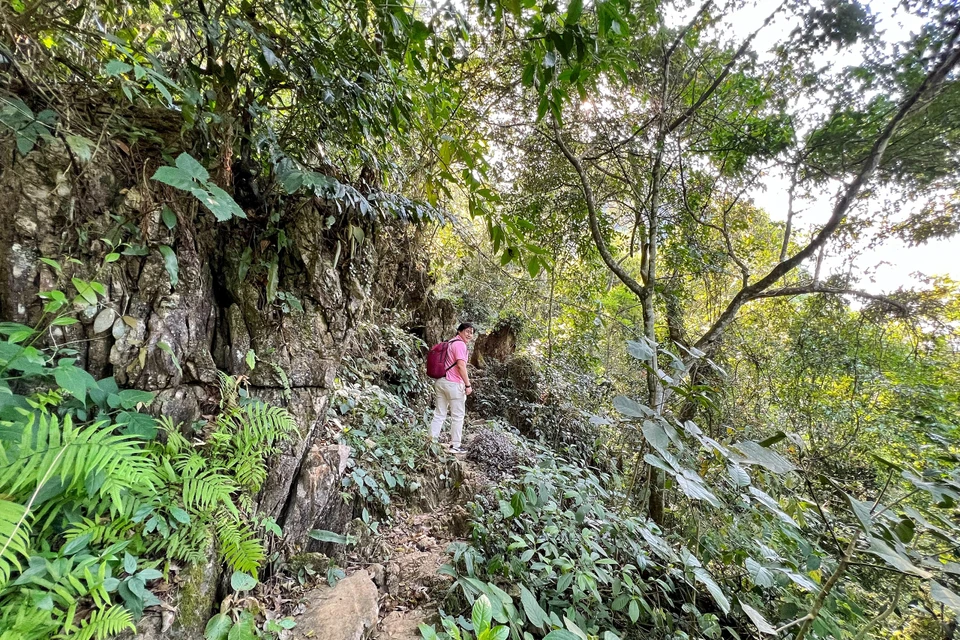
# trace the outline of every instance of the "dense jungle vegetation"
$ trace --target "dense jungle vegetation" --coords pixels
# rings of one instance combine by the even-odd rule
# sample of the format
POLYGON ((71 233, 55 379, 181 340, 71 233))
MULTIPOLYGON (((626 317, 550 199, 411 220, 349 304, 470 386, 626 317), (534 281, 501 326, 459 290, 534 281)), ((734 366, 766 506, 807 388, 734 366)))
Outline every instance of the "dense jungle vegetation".
MULTIPOLYGON (((361 274, 378 241, 428 252, 435 290, 484 331, 511 326, 540 395, 508 400, 523 411, 521 447, 530 457, 471 507, 470 534, 442 570, 453 579, 440 628, 422 627, 425 640, 585 640, 629 638, 954 639, 960 607, 960 285, 943 274, 926 274, 914 288, 866 289, 865 249, 890 243, 919 246, 960 233, 960 5, 946 1, 541 0, 9 0, 0 5, 0 115, 5 173, 59 149, 70 164, 55 180, 82 185, 60 237, 50 237, 25 321, 0 323, 0 638, 104 638, 132 628, 146 608, 160 606, 170 573, 215 556, 227 566, 232 600, 206 625, 208 638, 278 637, 294 622, 264 618, 240 596, 283 569, 280 525, 257 509, 273 457, 303 436, 293 410, 249 397, 247 375, 274 368, 279 397, 289 402, 293 383, 265 350, 242 349, 247 371, 204 380, 218 397, 194 424, 181 424, 152 404, 161 386, 139 389, 132 373, 159 357, 185 379, 198 374, 167 341, 136 344, 131 366, 95 375, 84 368, 83 340, 64 339, 77 324, 120 340, 145 323, 110 302, 109 276, 129 261, 155 258, 173 296, 184 290, 185 260, 221 228, 230 239, 213 241, 231 270, 213 288, 247 282, 269 322, 324 312, 295 288, 290 220, 311 206, 333 254, 331 272, 361 274), (154 208, 142 220, 84 208, 98 186, 84 181, 109 162, 154 208), (785 211, 764 211, 757 196, 765 190, 785 192, 785 211), (75 215, 103 214, 109 223, 95 229, 73 223, 75 215)), ((342 492, 374 532, 426 454, 421 347, 399 302, 366 318, 349 311, 360 350, 340 362, 327 416, 353 450, 342 492)), ((345 534, 318 529, 315 540, 348 543, 345 534)))

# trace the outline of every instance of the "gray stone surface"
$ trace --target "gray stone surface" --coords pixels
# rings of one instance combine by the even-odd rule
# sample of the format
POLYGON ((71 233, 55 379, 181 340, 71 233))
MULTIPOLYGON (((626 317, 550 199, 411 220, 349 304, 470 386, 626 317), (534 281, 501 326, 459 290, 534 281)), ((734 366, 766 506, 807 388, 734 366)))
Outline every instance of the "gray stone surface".
POLYGON ((379 615, 378 594, 376 586, 366 571, 360 570, 339 581, 334 588, 325 587, 308 593, 305 611, 297 620, 297 625, 294 630, 294 637, 298 639, 323 640, 363 640, 371 635, 377 624, 379 615))

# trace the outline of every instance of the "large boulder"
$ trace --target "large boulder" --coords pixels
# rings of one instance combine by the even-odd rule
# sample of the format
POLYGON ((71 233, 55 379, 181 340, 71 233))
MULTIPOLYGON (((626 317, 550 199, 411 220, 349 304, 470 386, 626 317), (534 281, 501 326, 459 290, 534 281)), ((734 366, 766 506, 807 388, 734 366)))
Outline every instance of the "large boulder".
POLYGON ((378 590, 367 571, 358 571, 341 580, 333 587, 324 587, 308 593, 304 613, 298 618, 293 637, 298 639, 323 640, 365 640, 377 626, 379 615, 378 590))

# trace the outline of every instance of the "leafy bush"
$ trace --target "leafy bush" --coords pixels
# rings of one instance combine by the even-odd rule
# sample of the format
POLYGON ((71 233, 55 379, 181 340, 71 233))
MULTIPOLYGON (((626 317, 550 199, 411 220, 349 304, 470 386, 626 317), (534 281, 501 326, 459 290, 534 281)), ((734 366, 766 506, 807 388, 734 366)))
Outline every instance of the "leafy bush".
MULTIPOLYGON (((48 302, 36 328, 14 323, 0 323, 0 498, 0 639, 44 639, 57 635, 80 638, 103 638, 133 627, 145 607, 160 604, 148 585, 165 577, 169 559, 208 563, 215 536, 221 556, 233 570, 256 574, 265 553, 250 501, 266 477, 266 460, 297 428, 287 412, 246 398, 234 379, 222 376, 222 413, 204 429, 202 442, 189 442, 168 419, 157 420, 137 410, 153 401, 153 393, 119 389, 112 378, 98 381, 77 366, 70 347, 38 348, 35 344, 46 329, 76 322, 66 314, 70 304, 64 292, 52 291, 40 295, 48 302)), ((76 305, 96 305, 102 284, 75 279, 76 305)))
POLYGON ((472 542, 453 546, 453 561, 441 570, 455 579, 448 603, 454 610, 484 594, 492 601, 495 620, 509 625, 514 640, 576 627, 591 637, 604 632, 651 637, 719 637, 724 634, 795 632, 795 637, 852 637, 876 624, 859 584, 875 584, 888 574, 898 575, 896 598, 904 588, 953 609, 960 603, 953 588, 960 532, 955 515, 960 487, 960 474, 952 465, 920 474, 888 461, 889 477, 884 488, 872 496, 852 496, 834 483, 825 497, 813 485, 833 480, 807 471, 770 447, 788 438, 782 432, 764 441, 719 442, 703 433, 693 422, 669 420, 630 398, 619 397, 614 404, 627 419, 616 426, 641 446, 640 455, 648 466, 665 472, 675 522, 669 534, 638 513, 634 478, 613 476, 569 463, 549 450, 539 451, 539 466, 524 468, 524 475, 501 485, 493 502, 480 498, 474 506, 472 542))

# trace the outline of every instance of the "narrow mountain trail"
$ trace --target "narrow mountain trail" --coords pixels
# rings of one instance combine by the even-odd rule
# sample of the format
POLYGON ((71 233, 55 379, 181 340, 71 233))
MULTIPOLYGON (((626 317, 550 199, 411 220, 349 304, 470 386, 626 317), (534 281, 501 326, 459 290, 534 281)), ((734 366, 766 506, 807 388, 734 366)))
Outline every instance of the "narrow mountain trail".
POLYGON ((491 489, 495 483, 478 464, 468 460, 470 449, 466 455, 453 456, 446 452, 426 467, 418 477, 421 487, 396 507, 389 525, 348 555, 346 564, 347 576, 333 587, 322 586, 305 594, 303 611, 298 617, 293 637, 314 640, 417 640, 420 636, 418 628, 421 623, 435 624, 442 596, 452 579, 437 572, 449 559, 448 547, 468 534, 468 513, 466 506, 478 493, 491 489))

